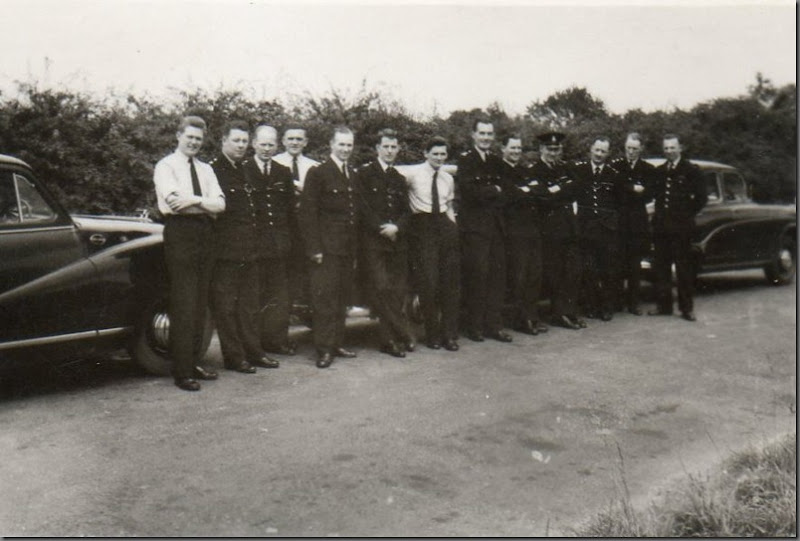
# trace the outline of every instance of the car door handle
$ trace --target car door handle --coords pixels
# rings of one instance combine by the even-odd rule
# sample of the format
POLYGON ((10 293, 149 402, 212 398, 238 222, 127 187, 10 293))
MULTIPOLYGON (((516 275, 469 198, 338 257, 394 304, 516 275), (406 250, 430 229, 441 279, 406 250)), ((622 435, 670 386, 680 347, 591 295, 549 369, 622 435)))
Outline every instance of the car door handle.
POLYGON ((90 235, 89 240, 93 245, 100 246, 104 245, 106 243, 107 239, 105 235, 98 233, 97 233, 90 235))

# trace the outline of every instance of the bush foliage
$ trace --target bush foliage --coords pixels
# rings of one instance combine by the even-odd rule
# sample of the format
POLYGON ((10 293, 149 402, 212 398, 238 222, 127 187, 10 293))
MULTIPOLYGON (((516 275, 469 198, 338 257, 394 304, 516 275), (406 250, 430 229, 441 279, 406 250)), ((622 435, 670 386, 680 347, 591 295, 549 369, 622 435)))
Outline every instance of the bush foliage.
POLYGON ((794 201, 796 196, 796 85, 777 88, 759 74, 746 95, 698 104, 690 110, 645 112, 632 110, 620 115, 609 113, 603 103, 584 88, 572 87, 531 103, 524 115, 510 116, 495 102, 484 109, 458 110, 444 117, 421 119, 408 112, 402 104, 363 84, 352 96, 333 89, 324 96, 292 96, 284 103, 278 100, 254 100, 238 90, 179 92, 171 103, 158 102, 147 96, 111 95, 102 98, 70 90, 42 89, 34 83, 20 83, 15 97, 0 96, 0 152, 17 156, 31 164, 73 212, 104 213, 126 213, 152 204, 152 172, 155 162, 174 148, 176 123, 183 114, 200 114, 208 123, 209 131, 202 155, 206 160, 218 151, 222 127, 227 120, 239 117, 254 125, 267 122, 280 130, 292 123, 307 127, 310 143, 306 153, 320 160, 326 156, 332 126, 346 124, 356 131, 355 163, 363 163, 373 158, 374 132, 389 126, 401 132, 404 142, 399 160, 408 164, 422 160, 422 143, 433 134, 443 135, 451 142, 451 158, 470 146, 470 126, 476 117, 490 117, 499 133, 513 132, 523 136, 529 160, 536 157, 534 138, 536 134, 555 129, 567 132, 566 158, 583 158, 595 134, 609 135, 619 153, 627 131, 638 131, 645 137, 647 155, 658 155, 661 136, 669 131, 680 134, 688 156, 725 162, 737 167, 754 183, 754 196, 760 201, 794 201))

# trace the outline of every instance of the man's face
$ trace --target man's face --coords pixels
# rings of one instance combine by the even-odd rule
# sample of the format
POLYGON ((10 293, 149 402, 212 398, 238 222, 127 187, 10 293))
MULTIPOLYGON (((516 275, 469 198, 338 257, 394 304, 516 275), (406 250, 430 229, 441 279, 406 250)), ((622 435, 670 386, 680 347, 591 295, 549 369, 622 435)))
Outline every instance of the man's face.
POLYGON ((336 132, 330 144, 332 154, 338 159, 343 162, 349 159, 349 158, 352 153, 354 144, 354 137, 352 133, 340 133, 336 132))
POLYGON ((399 145, 397 139, 382 137, 380 143, 375 147, 379 158, 388 164, 392 165, 395 161, 399 152, 399 145))
POLYGON ((447 158, 447 147, 443 145, 439 146, 434 146, 429 150, 424 153, 427 163, 433 168, 437 170, 442 166, 447 158))
POLYGON ((548 163, 552 163, 558 160, 559 156, 561 155, 562 149, 561 145, 540 145, 540 155, 542 160, 548 163))
POLYGON ((306 131, 301 129, 289 129, 284 134, 282 142, 284 147, 289 154, 293 156, 299 156, 303 151, 307 144, 306 131))
POLYGON ((233 161, 239 161, 243 159, 247 150, 249 139, 249 134, 245 131, 237 129, 231 129, 228 134, 223 137, 221 147, 223 154, 233 161))
POLYGON ((271 159, 277 149, 277 133, 273 130, 260 130, 257 134, 253 142, 253 147, 256 155, 260 160, 265 162, 271 159))
POLYGON ((178 150, 189 157, 194 157, 199 151, 202 145, 204 135, 204 131, 200 128, 192 126, 187 126, 183 131, 177 133, 178 150))
POLYGON ((502 149, 504 159, 510 163, 514 164, 518 163, 521 157, 522 153, 522 146, 521 139, 510 138, 507 143, 502 149))
POLYGON ((484 151, 489 150, 495 137, 493 125, 490 123, 483 123, 479 122, 472 133, 472 137, 475 145, 479 150, 484 151))
POLYGON ((638 160, 641 154, 642 149, 642 145, 641 141, 628 139, 625 144, 625 152, 627 160, 632 161, 638 160))
POLYGON ((673 162, 681 157, 681 146, 678 139, 672 138, 670 139, 664 139, 663 144, 663 153, 666 158, 671 162, 673 162))
POLYGON ((590 148, 591 160, 594 164, 599 165, 604 164, 608 156, 610 148, 610 143, 607 141, 595 141, 590 148))

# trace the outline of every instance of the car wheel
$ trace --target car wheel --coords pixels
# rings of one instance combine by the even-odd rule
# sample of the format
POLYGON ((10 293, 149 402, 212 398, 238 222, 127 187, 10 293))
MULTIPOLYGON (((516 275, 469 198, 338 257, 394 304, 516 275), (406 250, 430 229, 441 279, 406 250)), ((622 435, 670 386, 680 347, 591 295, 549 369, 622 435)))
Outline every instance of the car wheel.
MULTIPOLYGON (((154 375, 167 376, 171 375, 171 362, 168 356, 169 330, 169 319, 166 308, 167 303, 165 298, 152 303, 142 316, 141 323, 137 331, 132 349, 132 355, 137 364, 147 372, 154 375)), ((201 349, 201 358, 208 349, 213 333, 213 325, 210 317, 207 313, 201 349)))
POLYGON ((785 285, 792 282, 796 273, 796 245, 794 239, 787 235, 783 235, 778 244, 778 248, 773 261, 764 267, 764 271, 767 279, 772 285, 785 285))

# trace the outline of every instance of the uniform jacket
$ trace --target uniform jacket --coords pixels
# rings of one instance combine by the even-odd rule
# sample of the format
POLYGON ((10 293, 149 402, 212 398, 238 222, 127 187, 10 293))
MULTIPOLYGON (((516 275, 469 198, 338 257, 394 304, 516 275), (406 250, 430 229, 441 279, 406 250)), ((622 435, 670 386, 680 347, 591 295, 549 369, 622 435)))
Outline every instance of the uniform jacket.
POLYGON ((223 154, 210 161, 226 200, 226 210, 219 214, 215 223, 215 254, 217 259, 240 261, 252 261, 264 256, 260 240, 260 214, 253 186, 246 186, 243 163, 235 167, 223 154))
POLYGON ((544 195, 546 191, 544 184, 533 179, 532 166, 519 164, 512 166, 503 160, 501 174, 509 189, 507 195, 507 203, 505 209, 505 217, 506 231, 508 235, 527 236, 534 237, 540 234, 541 220, 537 202, 537 198, 544 195))
POLYGON ((247 183, 255 188, 255 196, 259 221, 260 247, 264 257, 285 257, 289 252, 291 245, 289 229, 289 223, 295 208, 295 200, 294 189, 290 170, 270 159, 269 175, 262 174, 255 159, 251 158, 245 162, 243 166, 245 179, 247 183))
POLYGON ((694 216, 707 204, 707 194, 706 187, 698 167, 682 157, 675 169, 671 172, 667 170, 668 161, 656 168, 655 177, 653 184, 653 194, 655 201, 655 213, 653 219, 653 232, 691 231, 694 227, 694 216))
POLYGON ((626 158, 619 158, 611 164, 620 172, 623 188, 620 210, 620 221, 623 234, 632 234, 636 235, 645 234, 649 231, 648 217, 646 204, 652 200, 652 185, 655 168, 651 164, 640 159, 637 160, 635 165, 632 169, 626 158), (634 188, 637 185, 642 186, 644 191, 637 194, 634 188))
POLYGON ((395 169, 385 172, 379 162, 375 161, 365 166, 358 171, 356 179, 357 183, 360 240, 362 248, 370 250, 394 251, 407 249, 406 234, 407 221, 411 213, 408 201, 408 190, 405 177, 395 169), (398 225, 399 231, 394 241, 380 235, 380 225, 390 223, 398 225))
POLYGON ((563 162, 550 166, 540 159, 530 169, 531 181, 536 181, 536 185, 545 187, 537 196, 540 213, 543 235, 550 239, 558 241, 563 240, 576 239, 578 234, 577 220, 573 208, 573 204, 576 200, 580 187, 569 167, 563 162))
POLYGON ((349 169, 350 179, 346 178, 334 161, 330 158, 321 164, 309 170, 301 197, 298 213, 298 220, 308 256, 319 253, 354 257, 356 248, 357 206, 355 178, 355 172, 349 169))
POLYGON ((599 175, 595 176, 594 171, 594 164, 590 161, 581 161, 576 163, 573 170, 580 187, 577 198, 578 208, 578 220, 581 236, 588 237, 608 235, 610 231, 616 233, 620 227, 619 221, 621 200, 623 195, 623 187, 619 173, 613 166, 608 163, 604 164, 599 175))
POLYGON ((459 199, 458 206, 458 222, 460 231, 464 233, 480 233, 488 235, 494 227, 504 231, 503 209, 507 201, 507 187, 502 180, 502 160, 495 154, 488 152, 485 163, 475 148, 471 148, 461 154, 457 162, 457 170, 455 181, 459 199))

